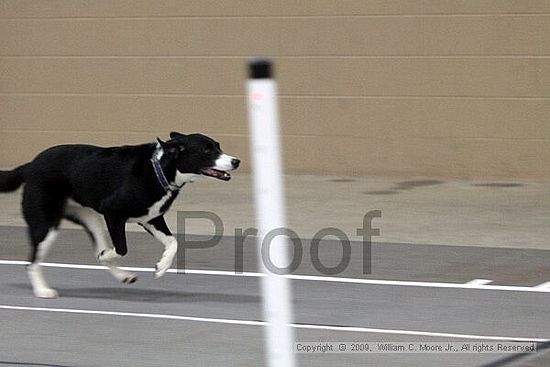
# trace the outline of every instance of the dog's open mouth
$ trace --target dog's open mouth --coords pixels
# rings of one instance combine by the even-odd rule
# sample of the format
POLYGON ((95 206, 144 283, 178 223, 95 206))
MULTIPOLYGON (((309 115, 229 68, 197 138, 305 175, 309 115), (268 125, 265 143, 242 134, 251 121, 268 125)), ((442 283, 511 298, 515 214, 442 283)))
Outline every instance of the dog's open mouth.
POLYGON ((201 170, 201 174, 208 176, 216 178, 225 181, 229 181, 231 178, 231 176, 228 172, 211 168, 205 168, 201 170))

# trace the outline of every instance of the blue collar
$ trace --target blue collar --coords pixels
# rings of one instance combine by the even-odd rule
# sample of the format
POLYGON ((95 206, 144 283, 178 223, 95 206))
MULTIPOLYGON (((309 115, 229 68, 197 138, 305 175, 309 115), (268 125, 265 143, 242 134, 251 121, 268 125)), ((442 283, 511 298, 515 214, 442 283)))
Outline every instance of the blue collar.
POLYGON ((166 177, 161 167, 159 160, 155 158, 151 158, 152 165, 156 176, 158 181, 162 187, 166 192, 170 192, 177 191, 181 189, 181 187, 174 185, 170 184, 166 178, 166 177))

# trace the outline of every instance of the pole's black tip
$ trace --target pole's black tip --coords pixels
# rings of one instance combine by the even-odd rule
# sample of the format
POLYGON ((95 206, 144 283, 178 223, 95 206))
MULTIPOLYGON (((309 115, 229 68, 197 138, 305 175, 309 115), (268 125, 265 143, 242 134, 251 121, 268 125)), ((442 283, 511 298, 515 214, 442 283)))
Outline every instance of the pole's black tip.
POLYGON ((271 60, 266 59, 253 59, 249 64, 249 79, 268 79, 272 78, 273 69, 271 60))

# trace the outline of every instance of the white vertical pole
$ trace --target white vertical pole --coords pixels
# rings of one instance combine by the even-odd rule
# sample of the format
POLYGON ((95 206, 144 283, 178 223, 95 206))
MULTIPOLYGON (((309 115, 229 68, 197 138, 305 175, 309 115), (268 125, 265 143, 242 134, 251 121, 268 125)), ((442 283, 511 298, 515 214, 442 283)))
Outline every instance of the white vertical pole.
MULTIPOLYGON (((288 279, 268 270, 262 260, 261 247, 266 234, 275 229, 286 227, 283 185, 282 180, 282 170, 276 83, 272 78, 272 66, 269 60, 254 60, 249 65, 249 79, 247 85, 251 152, 256 204, 256 219, 258 227, 258 255, 259 267, 266 275, 262 280, 262 287, 264 316, 268 325, 266 329, 266 342, 268 367, 295 367, 293 331, 290 326, 292 319, 291 291, 288 279)), ((269 243, 271 263, 283 269, 289 265, 289 242, 285 237, 277 236, 269 243)))

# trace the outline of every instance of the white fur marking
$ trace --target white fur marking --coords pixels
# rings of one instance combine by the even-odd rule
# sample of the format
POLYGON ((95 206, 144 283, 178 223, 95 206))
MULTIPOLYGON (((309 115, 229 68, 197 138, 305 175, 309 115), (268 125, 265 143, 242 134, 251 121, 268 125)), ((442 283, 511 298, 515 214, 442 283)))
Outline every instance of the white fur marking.
POLYGON ((110 242, 104 220, 102 215, 98 213, 89 207, 85 207, 69 199, 64 212, 67 214, 73 216, 86 226, 86 227, 92 234, 96 243, 96 257, 100 263, 107 266, 111 274, 118 280, 122 282, 128 283, 131 278, 134 282, 137 278, 136 275, 133 273, 119 269, 116 259, 121 257, 114 250, 110 242))
POLYGON ((175 182, 172 184, 180 187, 187 183, 191 183, 195 181, 197 181, 195 180, 201 176, 196 174, 190 173, 182 173, 177 170, 176 171, 175 182))
POLYGON ((111 263, 115 260, 121 258, 122 256, 118 254, 114 248, 110 248, 104 250, 99 253, 98 258, 97 256, 99 262, 103 264, 111 263))
POLYGON ((154 156, 156 160, 160 161, 160 160, 164 154, 164 150, 163 150, 161 145, 159 144, 161 143, 157 143, 155 153, 154 151, 154 156))
POLYGON ((39 243, 36 254, 36 258, 35 262, 41 262, 44 260, 48 253, 50 249, 58 234, 58 231, 54 229, 50 229, 48 233, 42 242, 39 243))
POLYGON ((169 236, 159 231, 151 224, 146 223, 142 225, 158 240, 164 245, 165 249, 161 258, 156 266, 155 277, 157 279, 163 276, 172 264, 176 255, 178 247, 176 238, 173 236, 169 236))
POLYGON ((48 252, 56 238, 58 233, 57 230, 50 229, 43 241, 38 244, 36 251, 35 261, 27 267, 27 271, 35 296, 41 298, 54 298, 58 296, 58 292, 49 287, 43 275, 40 263, 44 260, 48 252))
POLYGON ((227 171, 232 170, 234 169, 232 161, 235 157, 227 155, 228 154, 221 154, 215 162, 215 166, 213 168, 218 170, 227 171))
POLYGON ((161 209, 168 200, 172 197, 173 193, 168 191, 159 201, 155 202, 152 206, 148 208, 148 213, 143 216, 135 218, 129 218, 127 222, 141 223, 145 223, 152 219, 153 219, 163 214, 161 211, 161 209))

